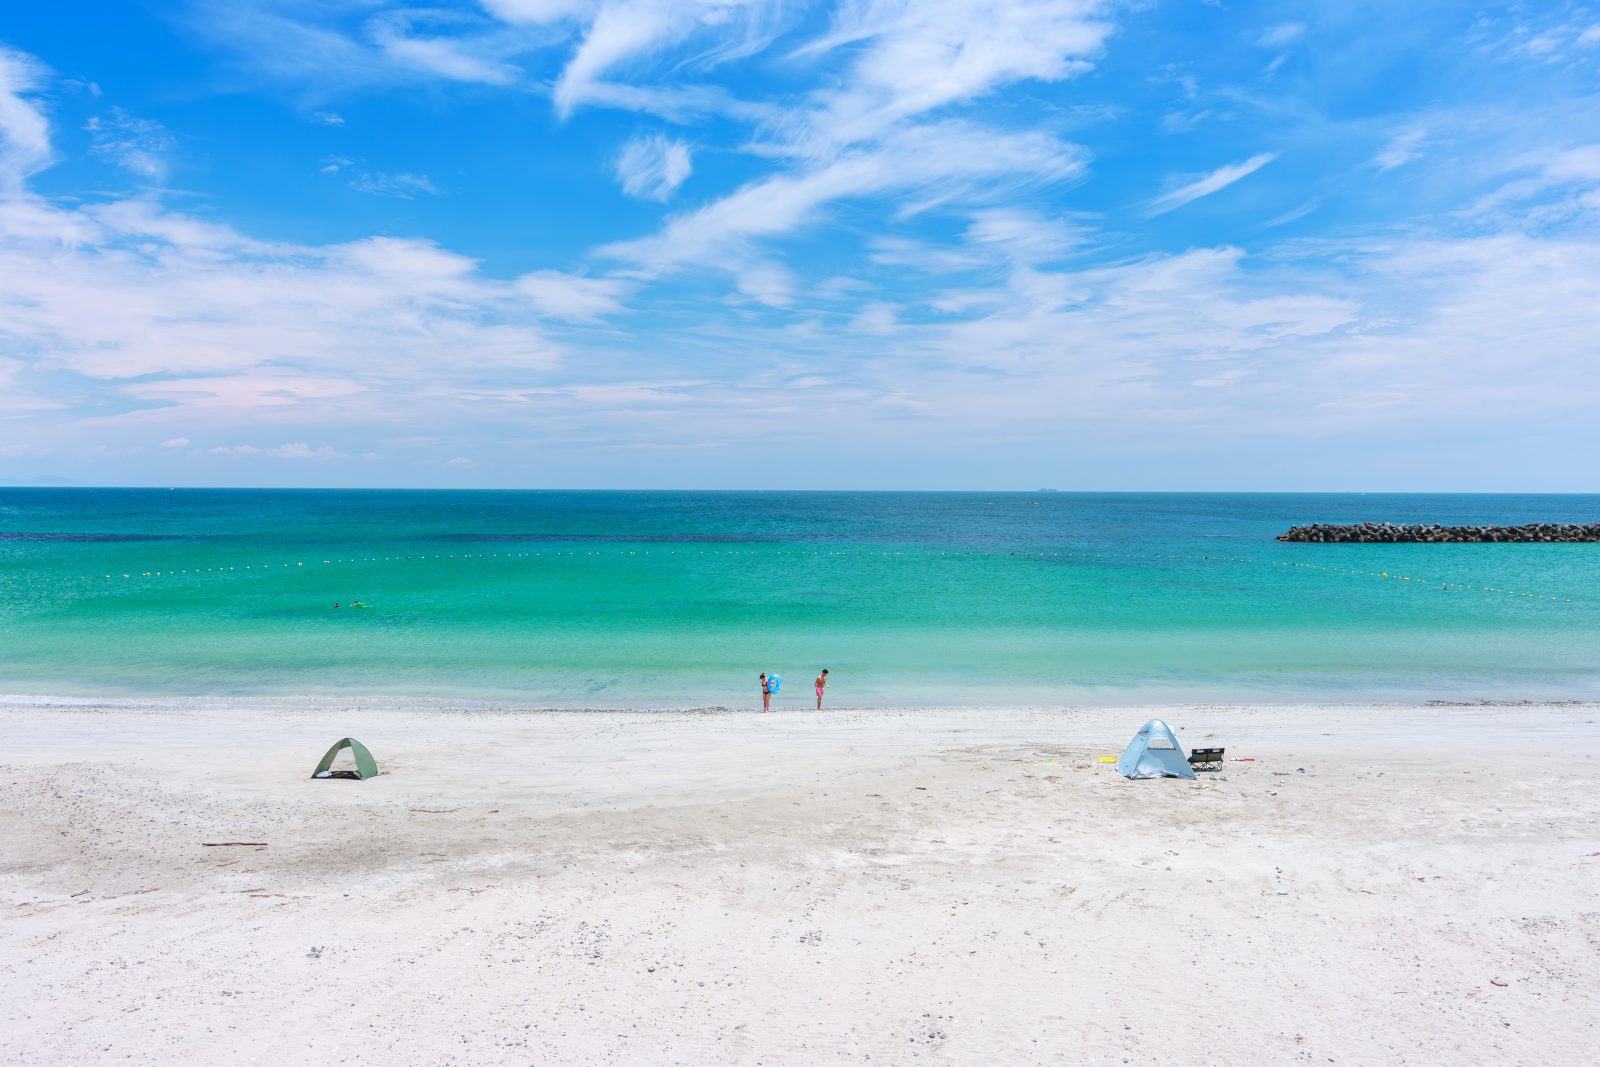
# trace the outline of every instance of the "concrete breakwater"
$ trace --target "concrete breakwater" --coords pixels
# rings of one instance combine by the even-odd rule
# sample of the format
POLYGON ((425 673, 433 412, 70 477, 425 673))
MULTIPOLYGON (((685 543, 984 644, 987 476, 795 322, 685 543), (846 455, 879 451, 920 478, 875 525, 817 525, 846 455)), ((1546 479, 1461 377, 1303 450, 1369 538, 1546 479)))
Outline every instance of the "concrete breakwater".
POLYGON ((1600 542, 1600 524, 1542 523, 1502 526, 1444 526, 1436 524, 1359 523, 1355 524, 1314 524, 1295 526, 1275 539, 1286 542, 1347 543, 1440 543, 1533 542, 1556 543, 1600 542))

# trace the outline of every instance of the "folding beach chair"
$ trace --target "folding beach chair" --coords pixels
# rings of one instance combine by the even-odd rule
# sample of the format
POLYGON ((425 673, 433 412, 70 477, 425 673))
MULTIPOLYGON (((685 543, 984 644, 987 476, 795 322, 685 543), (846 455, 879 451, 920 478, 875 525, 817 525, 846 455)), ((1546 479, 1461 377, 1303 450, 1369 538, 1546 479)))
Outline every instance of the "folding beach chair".
POLYGON ((1192 769, 1199 770, 1220 770, 1223 762, 1225 749, 1220 747, 1212 748, 1194 748, 1187 759, 1192 769))

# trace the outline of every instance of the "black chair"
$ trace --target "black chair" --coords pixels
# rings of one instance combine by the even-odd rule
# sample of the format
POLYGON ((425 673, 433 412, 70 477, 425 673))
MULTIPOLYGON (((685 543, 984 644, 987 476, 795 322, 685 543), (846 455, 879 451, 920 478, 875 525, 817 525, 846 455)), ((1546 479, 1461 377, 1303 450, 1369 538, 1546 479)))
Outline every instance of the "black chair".
POLYGON ((1224 760, 1225 749, 1221 747, 1213 748, 1194 748, 1188 756, 1188 761, 1192 769, 1199 770, 1219 770, 1224 760))

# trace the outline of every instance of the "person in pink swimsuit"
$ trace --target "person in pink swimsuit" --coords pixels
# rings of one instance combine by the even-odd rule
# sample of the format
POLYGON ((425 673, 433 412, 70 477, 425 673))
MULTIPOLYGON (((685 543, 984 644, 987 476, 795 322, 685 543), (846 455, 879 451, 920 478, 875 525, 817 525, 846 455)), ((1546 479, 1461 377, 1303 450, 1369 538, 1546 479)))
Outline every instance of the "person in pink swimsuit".
POLYGON ((823 706, 824 692, 828 683, 828 677, 829 671, 824 668, 815 680, 815 689, 817 701, 817 709, 821 710, 823 706))

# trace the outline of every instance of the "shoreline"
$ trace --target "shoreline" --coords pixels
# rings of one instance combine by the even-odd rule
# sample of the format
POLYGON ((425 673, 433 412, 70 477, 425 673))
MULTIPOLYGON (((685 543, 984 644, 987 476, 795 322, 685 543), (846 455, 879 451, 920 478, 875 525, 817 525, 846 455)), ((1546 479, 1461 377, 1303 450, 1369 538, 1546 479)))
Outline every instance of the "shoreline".
POLYGON ((1543 1064, 1554 1046, 1576 1061, 1600 1058, 1600 1023, 1590 1009, 1600 935, 1600 705, 1298 705, 761 711, 548 711, 410 703, 266 705, 20 704, 0 699, 0 1052, 9 1063, 162 1063, 197 1055, 281 1062, 317 1054, 356 1063, 613 1064, 1416 1062, 1543 1064), (1151 712, 1167 718, 1186 747, 1223 745, 1234 762, 1195 781, 1126 781, 1096 757, 1117 754, 1151 712), (383 774, 365 781, 311 781, 317 758, 341 735, 365 742, 383 774))
MULTIPOLYGON (((294 694, 164 694, 0 693, 0 712, 10 709, 125 709, 190 710, 231 707, 277 713, 333 707, 374 710, 423 711, 511 714, 673 714, 738 715, 818 714, 809 693, 796 702, 775 702, 770 712, 763 712, 756 701, 748 705, 685 702, 681 703, 584 704, 478 697, 463 698, 375 693, 345 693, 323 691, 294 694)), ((1125 712, 1201 709, 1279 710, 1302 709, 1555 708, 1589 707, 1600 709, 1600 697, 1488 697, 1467 699, 1443 697, 1409 699, 1333 698, 1138 700, 1120 702, 1086 699, 1082 701, 969 703, 906 702, 900 703, 827 704, 819 713, 880 714, 911 713, 930 714, 1125 712)))

